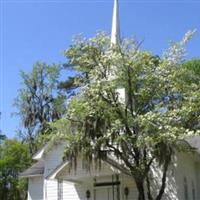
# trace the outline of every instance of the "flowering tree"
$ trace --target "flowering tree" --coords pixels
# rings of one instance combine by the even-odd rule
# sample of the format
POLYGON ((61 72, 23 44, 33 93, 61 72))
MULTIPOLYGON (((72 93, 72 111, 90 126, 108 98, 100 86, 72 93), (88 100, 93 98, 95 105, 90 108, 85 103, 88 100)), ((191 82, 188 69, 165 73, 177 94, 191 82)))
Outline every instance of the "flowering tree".
POLYGON ((92 160, 105 160, 133 178, 136 184, 138 191, 138 200, 160 200, 163 196, 166 183, 167 172, 175 149, 179 149, 181 140, 190 135, 199 133, 200 91, 200 77, 195 74, 182 65, 185 50, 185 46, 193 34, 193 32, 188 32, 181 42, 172 44, 162 58, 158 57, 147 51, 140 50, 140 45, 133 40, 124 39, 120 46, 110 46, 109 37, 101 33, 95 37, 88 40, 84 39, 77 39, 74 43, 65 53, 69 66, 79 72, 75 84, 80 86, 79 93, 70 100, 68 107, 67 112, 64 118, 56 122, 53 126, 57 132, 54 138, 66 137, 68 141, 65 157, 74 163, 80 153, 89 166, 92 160), (162 170, 161 182, 158 192, 152 191, 151 185, 152 167, 157 162, 162 170), (119 93, 119 89, 125 93, 124 97, 119 93), (184 84, 186 79, 190 80, 187 85, 184 84), (191 119, 194 123, 190 125, 191 119))

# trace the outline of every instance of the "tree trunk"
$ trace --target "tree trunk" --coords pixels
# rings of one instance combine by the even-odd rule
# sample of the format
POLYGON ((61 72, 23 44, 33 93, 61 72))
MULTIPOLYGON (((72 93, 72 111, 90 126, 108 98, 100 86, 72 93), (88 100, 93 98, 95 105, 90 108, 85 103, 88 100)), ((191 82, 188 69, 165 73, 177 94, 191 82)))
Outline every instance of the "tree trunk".
POLYGON ((167 174, 168 168, 170 164, 171 160, 171 155, 172 154, 168 155, 168 157, 165 161, 163 165, 163 172, 162 181, 162 185, 161 185, 159 193, 157 197, 156 196, 156 200, 161 200, 165 191, 166 183, 167 174))
POLYGON ((144 181, 138 180, 140 181, 136 181, 135 180, 138 191, 138 200, 145 200, 145 194, 144 185, 144 181))

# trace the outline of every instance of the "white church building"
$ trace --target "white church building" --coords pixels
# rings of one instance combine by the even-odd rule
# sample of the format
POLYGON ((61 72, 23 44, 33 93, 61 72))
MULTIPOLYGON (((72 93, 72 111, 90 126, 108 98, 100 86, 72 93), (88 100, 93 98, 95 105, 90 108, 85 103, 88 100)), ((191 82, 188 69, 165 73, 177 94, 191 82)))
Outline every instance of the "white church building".
MULTIPOLYGON (((54 145, 49 152, 47 145, 35 154, 32 158, 37 162, 21 174, 21 177, 28 177, 28 200, 137 200, 137 189, 133 179, 121 171, 116 163, 112 161, 102 162, 101 171, 94 166, 92 166, 90 172, 82 167, 82 162, 81 157, 78 161, 76 170, 69 168, 69 162, 63 162, 62 158, 65 144, 61 142, 54 145)), ((180 153, 176 155, 176 161, 168 172, 167 184, 163 200, 200 200, 200 137, 195 137, 188 142, 195 150, 194 152, 186 153, 180 153)), ((156 174, 160 172, 156 170, 156 174)))
MULTIPOLYGON (((112 160, 102 161, 101 169, 96 169, 95 165, 92 164, 90 172, 82 167, 82 163, 81 156, 78 160, 76 170, 70 168, 69 162, 62 159, 65 146, 65 142, 57 142, 49 151, 48 144, 37 152, 33 157, 35 163, 30 168, 23 172, 20 176, 28 179, 28 200, 137 200, 137 189, 133 179, 122 171, 117 162, 112 160)), ((200 200, 200 137, 196 136, 195 137, 187 141, 190 146, 194 148, 194 151, 186 153, 177 153, 175 160, 168 173, 167 183, 163 200, 200 200)), ((119 15, 118 2, 119 1, 115 0, 114 4, 111 43, 116 44, 119 42, 120 38, 119 15)), ((154 170, 159 175, 159 170, 154 170)))

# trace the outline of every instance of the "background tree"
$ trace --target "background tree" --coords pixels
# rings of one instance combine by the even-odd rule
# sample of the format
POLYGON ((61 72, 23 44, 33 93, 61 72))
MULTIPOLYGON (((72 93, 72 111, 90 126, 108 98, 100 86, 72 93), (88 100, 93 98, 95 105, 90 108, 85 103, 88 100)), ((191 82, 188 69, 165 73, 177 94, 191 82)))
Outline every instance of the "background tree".
POLYGON ((181 150, 181 142, 185 137, 199 132, 199 128, 194 127, 199 123, 200 103, 200 77, 193 73, 193 71, 182 65, 185 51, 185 46, 193 34, 193 32, 188 32, 181 42, 172 44, 168 51, 160 58, 147 51, 141 51, 138 44, 133 40, 125 39, 120 46, 110 46, 110 42, 109 37, 104 34, 98 34, 97 37, 86 40, 76 40, 74 44, 64 53, 68 61, 68 65, 79 73, 79 79, 76 78, 76 84, 80 86, 79 93, 72 98, 69 104, 65 117, 52 125, 57 133, 55 138, 64 137, 68 140, 65 154, 66 158, 75 164, 77 157, 81 154, 86 165, 89 167, 93 158, 97 161, 102 159, 105 160, 133 178, 136 184, 138 191, 138 200, 158 200, 162 199, 166 185, 167 172, 174 154, 174 150, 181 150), (158 192, 153 191, 152 187, 154 176, 151 169, 156 166, 162 170, 161 183, 158 187, 158 192), (121 98, 118 92, 118 88, 125 88, 125 99, 121 98), (184 84, 186 80, 192 82, 186 86, 184 84), (190 126, 191 119, 195 122, 190 126), (120 161, 116 163, 116 158, 120 161), (146 184, 147 190, 144 189, 146 184))
POLYGON ((5 135, 1 133, 1 130, 0 132, 0 144, 1 142, 2 141, 6 139, 6 136, 5 135))
POLYGON ((0 146, 1 149, 0 154, 0 199, 3 200, 24 200, 28 197, 26 196, 27 192, 27 181, 25 180, 19 180, 18 175, 21 172, 29 166, 30 162, 30 158, 27 144, 23 144, 19 141, 6 139, 0 146))
MULTIPOLYGON (((6 137, 2 132, 0 128, 0 145, 2 141, 6 139, 6 137)), ((0 120, 1 118, 1 111, 0 113, 0 120)))
POLYGON ((60 73, 60 66, 56 65, 49 65, 45 63, 37 62, 33 67, 32 72, 29 74, 21 71, 21 75, 23 83, 23 88, 18 91, 18 95, 15 101, 15 105, 18 110, 17 114, 19 115, 24 129, 20 130, 20 135, 23 139, 27 141, 29 145, 30 153, 32 154, 36 151, 36 147, 35 142, 37 137, 42 134, 47 134, 49 129, 48 122, 53 122, 61 117, 65 109, 64 100, 65 102, 65 97, 57 90, 57 86, 60 73))

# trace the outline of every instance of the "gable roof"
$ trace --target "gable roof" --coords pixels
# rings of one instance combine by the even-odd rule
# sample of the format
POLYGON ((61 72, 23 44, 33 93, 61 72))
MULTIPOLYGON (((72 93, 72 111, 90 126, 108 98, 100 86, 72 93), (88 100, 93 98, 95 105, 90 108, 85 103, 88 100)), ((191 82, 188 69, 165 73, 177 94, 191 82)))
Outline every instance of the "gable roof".
MULTIPOLYGON (((117 163, 116 159, 111 156, 109 156, 106 158, 101 160, 104 162, 118 170, 123 173, 130 176, 131 175, 129 171, 122 165, 118 162, 117 163)), ((51 179, 56 179, 58 174, 59 173, 64 170, 65 170, 65 168, 71 163, 68 161, 64 161, 54 169, 46 178, 51 179)))
POLYGON ((68 167, 69 162, 68 161, 64 161, 56 167, 46 178, 53 179, 55 179, 58 173, 63 170, 67 165, 68 167))
POLYGON ((38 161, 38 162, 34 164, 29 168, 23 172, 18 175, 23 178, 32 177, 43 176, 44 172, 44 161, 38 161))
POLYGON ((48 142, 47 144, 33 155, 32 159, 34 160, 38 160, 42 159, 43 156, 48 146, 48 142))

